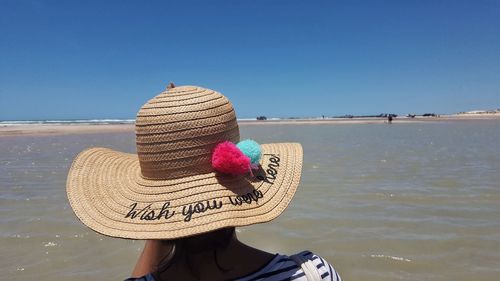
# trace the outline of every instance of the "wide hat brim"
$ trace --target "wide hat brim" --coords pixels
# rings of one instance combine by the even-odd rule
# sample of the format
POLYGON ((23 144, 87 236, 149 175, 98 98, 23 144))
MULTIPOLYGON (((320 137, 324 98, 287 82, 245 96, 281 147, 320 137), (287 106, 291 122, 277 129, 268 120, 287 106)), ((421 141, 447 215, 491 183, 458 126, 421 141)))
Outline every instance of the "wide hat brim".
POLYGON ((301 145, 297 143, 262 144, 262 157, 259 170, 253 170, 253 175, 237 176, 225 175, 214 172, 187 177, 167 180, 153 180, 142 177, 137 155, 115 151, 107 148, 91 148, 80 153, 74 160, 69 172, 67 182, 67 192, 70 204, 78 218, 86 225, 95 231, 109 236, 133 239, 171 239, 190 236, 226 227, 234 227, 266 222, 278 217, 288 205, 296 191, 301 175, 303 154, 301 145))

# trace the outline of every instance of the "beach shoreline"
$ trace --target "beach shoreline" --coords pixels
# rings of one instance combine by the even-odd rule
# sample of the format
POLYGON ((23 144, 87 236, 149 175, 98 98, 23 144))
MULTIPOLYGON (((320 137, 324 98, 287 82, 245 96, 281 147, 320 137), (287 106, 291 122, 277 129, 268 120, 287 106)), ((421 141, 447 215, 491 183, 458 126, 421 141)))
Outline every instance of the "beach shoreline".
MULTIPOLYGON (((123 124, 101 124, 97 123, 95 124, 18 124, 0 125, 0 137, 32 135, 54 135, 100 133, 134 132, 135 128, 135 124, 131 123, 123 124)), ((360 124, 383 124, 387 123, 387 118, 374 117, 372 118, 336 118, 314 119, 281 119, 259 120, 242 120, 238 121, 240 126, 270 125, 322 125, 337 125, 360 124)), ((500 114, 479 114, 475 115, 463 114, 458 115, 442 115, 438 117, 417 117, 413 118, 403 117, 393 118, 393 124, 402 123, 444 122, 463 121, 471 121, 500 120, 500 114)))

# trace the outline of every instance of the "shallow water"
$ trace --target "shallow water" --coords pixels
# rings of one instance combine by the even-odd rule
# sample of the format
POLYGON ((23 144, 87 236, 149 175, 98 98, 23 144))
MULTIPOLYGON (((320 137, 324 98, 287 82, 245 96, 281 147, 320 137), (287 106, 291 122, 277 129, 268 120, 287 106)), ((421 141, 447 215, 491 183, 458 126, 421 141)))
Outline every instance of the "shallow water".
MULTIPOLYGON (((364 125, 242 125, 241 130, 242 138, 252 138, 262 143, 285 141, 301 142, 304 146, 305 158, 302 181, 292 205, 277 219, 270 223, 238 229, 240 238, 248 243, 272 252, 292 253, 305 249, 315 251, 331 262, 346 280, 498 280, 500 273, 500 121, 465 121, 415 124, 364 125)), ((108 238, 95 233, 83 226, 70 210, 65 191, 66 174, 72 159, 82 149, 92 146, 104 146, 132 153, 135 149, 133 133, 81 134, 80 135, 0 137, 0 247, 4 256, 0 261, 2 280, 121 280, 129 275, 143 242, 108 238)))

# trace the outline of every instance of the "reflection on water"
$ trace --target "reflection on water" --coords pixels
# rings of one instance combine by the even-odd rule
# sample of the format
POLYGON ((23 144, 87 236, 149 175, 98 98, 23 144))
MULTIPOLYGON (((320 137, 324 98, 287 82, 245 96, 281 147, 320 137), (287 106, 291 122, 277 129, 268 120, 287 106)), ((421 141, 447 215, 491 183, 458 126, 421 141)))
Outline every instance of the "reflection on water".
MULTIPOLYGON (((305 157, 302 181, 292 205, 275 222, 237 229, 243 241, 272 252, 292 253, 304 249, 316 251, 334 264, 346 280, 497 280, 500 275, 500 148, 500 124, 497 120, 447 123, 375 125, 245 125, 241 127, 242 138, 252 138, 261 143, 295 141, 303 144, 305 157)), ((0 269, 7 280, 89 280, 120 280, 129 275, 143 242, 104 237, 84 227, 73 214, 66 199, 65 186, 66 174, 72 159, 79 151, 90 146, 104 146, 127 152, 135 151, 133 133, 54 136, 0 137, 0 247, 4 256, 0 263, 0 269)))

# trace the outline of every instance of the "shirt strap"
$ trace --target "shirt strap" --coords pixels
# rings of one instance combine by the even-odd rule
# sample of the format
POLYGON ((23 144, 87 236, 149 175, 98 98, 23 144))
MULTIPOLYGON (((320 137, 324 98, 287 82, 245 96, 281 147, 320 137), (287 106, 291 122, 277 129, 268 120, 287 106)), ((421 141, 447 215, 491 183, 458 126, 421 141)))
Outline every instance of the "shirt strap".
POLYGON ((316 267, 311 260, 307 259, 306 259, 299 254, 296 254, 289 257, 297 264, 297 265, 301 267, 307 279, 307 280, 312 281, 322 280, 322 278, 319 273, 316 267))

